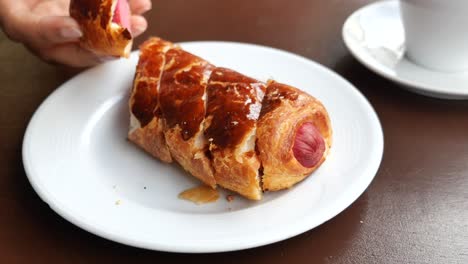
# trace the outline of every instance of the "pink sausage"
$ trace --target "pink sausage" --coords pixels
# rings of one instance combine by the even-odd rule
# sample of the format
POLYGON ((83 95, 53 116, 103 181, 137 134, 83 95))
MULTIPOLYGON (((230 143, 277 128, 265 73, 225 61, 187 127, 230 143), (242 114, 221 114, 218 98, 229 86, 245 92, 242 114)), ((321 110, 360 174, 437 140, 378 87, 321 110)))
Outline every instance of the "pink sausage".
POLYGON ((130 19, 131 15, 129 5, 127 1, 128 0, 118 0, 115 10, 112 22, 116 23, 129 30, 130 32, 130 19))
POLYGON ((308 122, 303 124, 299 128, 296 133, 295 141, 293 147, 293 153, 298 162, 303 166, 309 168, 313 167, 319 163, 322 157, 325 150, 325 142, 322 136, 318 130, 313 123, 308 122))

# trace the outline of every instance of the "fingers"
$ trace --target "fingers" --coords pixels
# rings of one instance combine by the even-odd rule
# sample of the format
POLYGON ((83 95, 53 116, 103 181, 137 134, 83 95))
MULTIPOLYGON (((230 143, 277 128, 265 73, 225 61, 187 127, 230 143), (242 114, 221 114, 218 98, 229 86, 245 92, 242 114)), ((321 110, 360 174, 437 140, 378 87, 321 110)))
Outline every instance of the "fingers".
MULTIPOLYGON (((80 38, 83 35, 77 22, 72 18, 68 16, 51 16, 54 14, 61 14, 56 12, 45 12, 46 16, 39 15, 45 13, 36 14, 25 8, 18 8, 7 14, 13 14, 7 19, 2 19, 5 30, 10 37, 15 40, 21 42, 34 53, 46 61, 54 63, 69 65, 73 67, 86 67, 93 66, 113 58, 102 58, 80 47, 78 43, 80 38)), ((141 35, 148 27, 147 20, 140 15, 151 9, 151 0, 128 0, 132 14, 131 18, 131 32, 134 37, 141 35)))
POLYGON ((34 41, 37 46, 41 47, 70 42, 78 41, 82 34, 79 26, 75 20, 69 17, 65 16, 47 16, 38 19, 36 23, 34 24, 35 28, 31 31, 36 33, 32 36, 36 38, 34 41))
POLYGON ((132 14, 133 14, 131 18, 131 30, 133 37, 137 37, 143 33, 147 28, 148 25, 146 19, 142 16, 141 15, 152 8, 152 5, 151 0, 129 0, 129 3, 132 14))
POLYGON ((79 26, 75 20, 67 16, 46 16, 42 17, 37 17, 27 23, 27 21, 23 21, 22 28, 29 28, 25 31, 25 35, 22 41, 35 53, 44 60, 50 63, 55 63, 67 65, 74 67, 87 67, 96 65, 104 61, 103 59, 89 51, 85 50, 79 46, 78 42, 82 34, 79 26))
POLYGON ((55 63, 67 65, 79 68, 84 67, 88 67, 96 65, 109 60, 116 59, 114 58, 100 57, 91 52, 81 48, 78 44, 72 43, 54 46, 50 48, 41 50, 39 56, 44 60, 50 63, 55 63))
POLYGON ((141 16, 137 15, 135 15, 131 17, 131 30, 133 37, 136 37, 143 33, 147 28, 147 22, 145 18, 141 16))
POLYGON ((139 15, 140 15, 148 11, 152 8, 152 5, 151 0, 129 0, 129 3, 132 14, 139 15))
POLYGON ((40 48, 45 48, 65 43, 73 42, 77 42, 82 35, 82 33, 79 26, 75 20, 67 16, 45 16, 41 17, 32 15, 27 19, 17 19, 15 27, 18 41, 26 43, 31 47, 40 48))

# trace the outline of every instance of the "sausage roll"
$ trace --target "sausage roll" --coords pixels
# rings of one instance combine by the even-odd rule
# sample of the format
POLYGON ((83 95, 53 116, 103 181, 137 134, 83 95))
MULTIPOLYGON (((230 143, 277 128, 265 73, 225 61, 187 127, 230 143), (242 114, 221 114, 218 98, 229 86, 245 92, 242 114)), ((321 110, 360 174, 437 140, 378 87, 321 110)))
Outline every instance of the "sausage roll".
POLYGON ((325 161, 332 144, 332 131, 331 124, 327 111, 320 101, 299 89, 273 81, 262 82, 226 68, 216 67, 205 60, 187 52, 172 43, 156 38, 151 38, 140 47, 141 52, 130 101, 131 121, 129 139, 159 159, 166 162, 176 161, 191 174, 213 188, 217 185, 236 192, 249 199, 260 200, 264 191, 276 191, 290 187, 306 178, 325 161))

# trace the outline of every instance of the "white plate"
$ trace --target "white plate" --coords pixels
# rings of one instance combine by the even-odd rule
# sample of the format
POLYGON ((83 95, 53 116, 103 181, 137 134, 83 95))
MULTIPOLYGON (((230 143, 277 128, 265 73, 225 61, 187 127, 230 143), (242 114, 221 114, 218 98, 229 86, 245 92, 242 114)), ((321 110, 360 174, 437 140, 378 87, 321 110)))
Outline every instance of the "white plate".
POLYGON ((380 75, 398 83, 403 85, 403 87, 411 91, 428 96, 447 99, 468 99, 468 72, 449 73, 439 72, 422 67, 410 61, 404 56, 405 48, 405 39, 403 26, 401 20, 399 8, 399 2, 395 0, 389 1, 382 1, 368 5, 356 11, 348 18, 344 24, 342 33, 344 41, 346 45, 355 58, 371 70, 380 75))
POLYGON ((126 140, 128 123, 127 102, 138 54, 133 53, 130 59, 111 62, 91 69, 77 76, 61 86, 40 106, 30 122, 23 142, 23 158, 26 171, 32 185, 41 198, 55 211, 69 221, 94 234, 129 245, 150 249, 177 252, 220 252, 255 247, 292 237, 324 223, 345 209, 364 192, 378 170, 383 151, 383 137, 381 127, 374 110, 362 95, 349 83, 333 72, 307 59, 282 51, 266 47, 245 44, 221 42, 194 42, 182 44, 184 48, 218 65, 229 67, 263 80, 273 76, 276 80, 300 87, 320 99, 329 110, 334 130, 334 144, 328 159, 319 170, 303 182, 290 190, 266 194, 262 201, 254 202, 238 197, 230 203, 225 200, 226 191, 216 203, 199 206, 177 198, 180 192, 199 183, 176 166, 160 163, 126 140))

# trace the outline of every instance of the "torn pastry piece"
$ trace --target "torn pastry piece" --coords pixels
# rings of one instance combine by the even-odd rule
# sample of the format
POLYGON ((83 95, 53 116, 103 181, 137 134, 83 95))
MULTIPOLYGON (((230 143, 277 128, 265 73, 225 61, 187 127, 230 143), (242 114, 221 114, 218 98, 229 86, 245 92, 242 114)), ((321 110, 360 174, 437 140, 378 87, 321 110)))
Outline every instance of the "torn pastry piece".
POLYGON ((273 191, 288 188, 301 181, 309 175, 323 163, 327 156, 332 143, 332 133, 330 120, 327 112, 323 105, 315 98, 291 86, 270 81, 267 88, 260 117, 257 126, 257 148, 263 169, 262 184, 263 190, 273 191))
POLYGON ((161 78, 160 93, 159 99, 161 112, 165 120, 166 128, 165 133, 165 140, 172 156, 183 168, 194 176, 213 188, 215 188, 216 184, 210 159, 205 155, 208 151, 208 143, 203 133, 206 108, 206 88, 209 77, 215 67, 206 61, 179 48, 172 48, 165 55, 166 64, 161 78))
POLYGON ((260 114, 261 104, 265 91, 265 84, 234 71, 223 68, 216 68, 211 74, 207 89, 208 101, 205 134, 208 139, 212 156, 216 182, 223 187, 237 192, 250 199, 260 200, 262 196, 262 191, 260 186, 259 175, 260 162, 255 151, 256 131, 256 123, 260 114))
POLYGON ((171 43, 157 38, 152 38, 144 42, 140 47, 140 56, 135 75, 133 87, 129 102, 130 114, 130 127, 128 135, 129 139, 155 157, 165 162, 172 162, 171 154, 166 144, 164 136, 164 121, 161 117, 161 112, 159 106, 159 93, 161 77, 165 63, 165 53, 171 48, 175 46, 171 43))
POLYGON ((132 45, 132 35, 130 30, 131 24, 130 25, 131 12, 127 0, 71 0, 70 5, 70 15, 77 21, 81 28, 83 35, 80 41, 80 45, 84 48, 89 50, 99 55, 122 57, 128 57, 130 53, 132 45))

